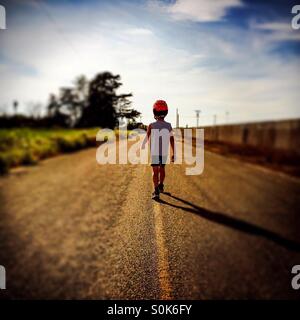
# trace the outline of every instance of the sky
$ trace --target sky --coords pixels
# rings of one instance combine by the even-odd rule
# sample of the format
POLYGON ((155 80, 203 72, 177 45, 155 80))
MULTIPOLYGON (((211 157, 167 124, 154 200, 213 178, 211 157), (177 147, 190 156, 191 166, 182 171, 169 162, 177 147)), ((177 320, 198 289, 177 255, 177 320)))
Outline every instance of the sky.
POLYGON ((142 122, 147 123, 153 121, 152 106, 156 99, 165 99, 169 106, 168 119, 174 126, 176 107, 180 115, 180 125, 196 125, 195 110, 200 110, 200 125, 211 125, 216 118, 216 124, 298 118, 300 114, 300 30, 293 30, 291 26, 292 15, 291 10, 298 1, 218 0, 179 0, 175 1, 151 0, 88 0, 84 1, 72 0, 49 1, 45 0, 0 0, 0 4, 6 8, 7 29, 0 31, 0 110, 12 110, 12 102, 18 99, 20 111, 30 112, 32 105, 40 103, 45 107, 50 93, 58 93, 60 87, 71 86, 75 78, 82 74, 90 78, 100 71, 109 71, 121 75, 123 86, 119 89, 119 93, 133 92, 133 107, 142 113, 142 122))

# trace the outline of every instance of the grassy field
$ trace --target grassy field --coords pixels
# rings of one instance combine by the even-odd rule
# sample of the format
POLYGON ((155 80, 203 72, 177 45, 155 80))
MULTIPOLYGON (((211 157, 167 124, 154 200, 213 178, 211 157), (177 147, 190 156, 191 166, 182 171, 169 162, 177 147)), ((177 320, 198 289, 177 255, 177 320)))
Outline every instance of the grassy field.
POLYGON ((91 146, 95 146, 96 142, 95 141, 96 134, 99 129, 74 130, 72 129, 0 129, 0 175, 8 172, 10 168, 20 165, 25 165, 36 164, 39 160, 62 153, 71 152, 91 146))

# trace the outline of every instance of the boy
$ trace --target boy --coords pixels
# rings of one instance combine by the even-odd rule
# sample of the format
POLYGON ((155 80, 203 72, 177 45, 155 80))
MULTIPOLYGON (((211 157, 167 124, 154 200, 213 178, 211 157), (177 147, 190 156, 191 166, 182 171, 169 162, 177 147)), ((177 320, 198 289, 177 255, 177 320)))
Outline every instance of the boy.
POLYGON ((168 106, 166 102, 162 100, 157 100, 153 106, 153 111, 156 122, 151 123, 148 127, 147 134, 141 148, 145 148, 146 141, 150 140, 151 166, 152 166, 153 174, 154 191, 152 194, 152 199, 159 199, 160 192, 164 192, 165 165, 167 161, 169 146, 170 141, 172 153, 171 157, 171 161, 174 162, 174 137, 172 133, 172 128, 171 124, 163 120, 168 113, 168 106))

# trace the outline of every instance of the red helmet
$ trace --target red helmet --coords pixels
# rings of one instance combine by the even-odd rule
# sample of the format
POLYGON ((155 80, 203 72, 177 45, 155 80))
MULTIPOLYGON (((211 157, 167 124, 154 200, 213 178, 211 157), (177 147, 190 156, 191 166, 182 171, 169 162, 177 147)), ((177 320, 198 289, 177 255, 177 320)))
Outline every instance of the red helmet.
POLYGON ((163 100, 158 100, 154 103, 153 108, 153 112, 155 116, 166 116, 168 112, 168 107, 167 103, 163 100))

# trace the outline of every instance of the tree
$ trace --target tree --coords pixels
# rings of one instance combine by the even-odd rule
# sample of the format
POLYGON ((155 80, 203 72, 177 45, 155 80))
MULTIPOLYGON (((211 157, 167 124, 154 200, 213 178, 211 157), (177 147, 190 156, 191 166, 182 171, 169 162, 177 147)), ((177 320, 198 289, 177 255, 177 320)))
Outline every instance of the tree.
POLYGON ((132 96, 132 94, 123 94, 118 96, 117 111, 117 117, 121 120, 125 118, 126 119, 128 123, 127 123, 130 128, 134 128, 137 124, 136 122, 136 118, 140 117, 141 113, 135 109, 131 108, 132 103, 128 98, 132 96))
POLYGON ((48 105, 48 116, 61 124, 62 122, 71 127, 95 127, 112 128, 116 127, 119 118, 127 118, 131 124, 135 124, 135 119, 140 116, 140 113, 132 108, 130 98, 133 94, 122 94, 118 95, 116 92, 119 87, 122 86, 120 75, 114 75, 109 72, 98 73, 90 82, 83 76, 78 77, 74 82, 74 86, 70 87, 61 88, 59 97, 52 94, 48 105))
POLYGON ((15 115, 16 114, 18 109, 19 104, 20 103, 16 100, 13 101, 13 107, 15 115))
POLYGON ((84 127, 97 126, 108 128, 114 128, 117 124, 118 118, 127 117, 125 118, 135 117, 136 112, 139 115, 137 111, 130 109, 131 103, 128 99, 133 94, 125 94, 117 95, 116 91, 122 84, 120 80, 121 79, 120 75, 113 75, 110 71, 97 74, 94 79, 90 82, 89 86, 88 99, 87 104, 83 111, 79 125, 84 127))
POLYGON ((57 98, 54 94, 50 94, 49 98, 49 102, 47 108, 49 118, 55 116, 55 114, 59 113, 60 105, 57 98))
POLYGON ((73 107, 71 110, 74 122, 74 125, 77 125, 80 120, 82 116, 83 110, 87 107, 88 99, 89 87, 89 83, 87 79, 84 75, 80 75, 74 82, 75 87, 73 88, 75 99, 73 107))
POLYGON ((114 76, 109 72, 99 73, 90 83, 89 88, 87 107, 83 111, 82 117, 80 122, 80 126, 89 127, 94 126, 98 126, 110 128, 114 128, 116 124, 117 117, 116 113, 115 106, 117 99, 116 93, 116 89, 120 87, 121 83, 119 82, 120 76, 118 75, 114 76))
POLYGON ((60 104, 60 112, 68 116, 68 123, 71 128, 75 125, 79 118, 80 107, 78 99, 76 92, 73 88, 61 88, 61 92, 59 104, 60 104))
POLYGON ((87 79, 83 76, 79 76, 74 82, 74 87, 65 87, 60 89, 60 94, 59 98, 54 102, 58 103, 56 105, 61 113, 69 117, 68 123, 71 128, 77 125, 82 115, 83 111, 87 105, 88 95, 88 88, 89 84, 87 79))
POLYGON ((48 112, 48 116, 51 125, 62 126, 60 127, 65 127, 69 126, 69 116, 68 116, 61 111, 62 105, 60 99, 58 98, 53 94, 51 94, 49 99, 48 108, 47 106, 48 112))

